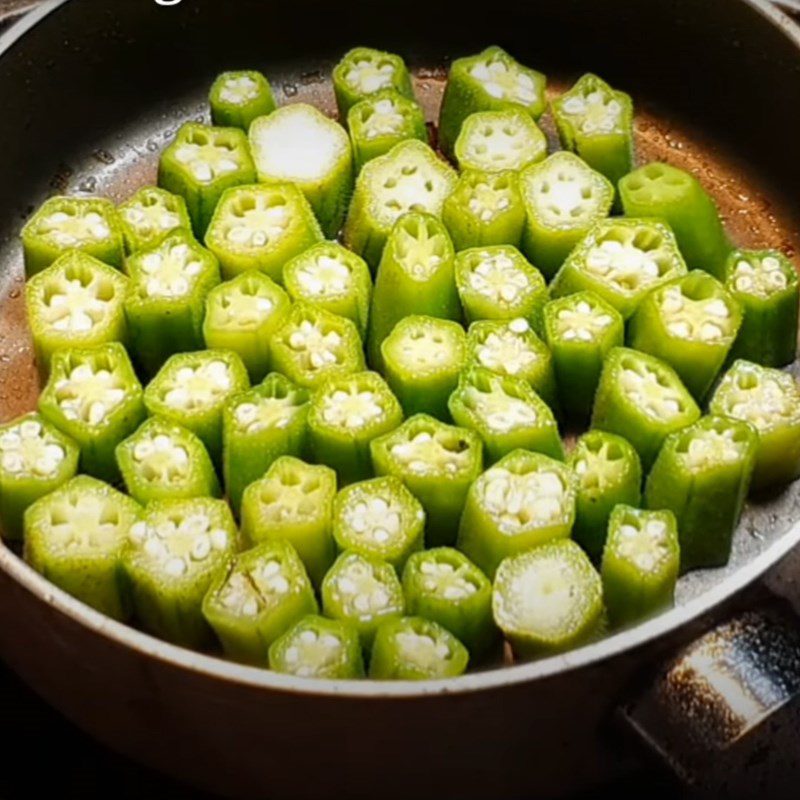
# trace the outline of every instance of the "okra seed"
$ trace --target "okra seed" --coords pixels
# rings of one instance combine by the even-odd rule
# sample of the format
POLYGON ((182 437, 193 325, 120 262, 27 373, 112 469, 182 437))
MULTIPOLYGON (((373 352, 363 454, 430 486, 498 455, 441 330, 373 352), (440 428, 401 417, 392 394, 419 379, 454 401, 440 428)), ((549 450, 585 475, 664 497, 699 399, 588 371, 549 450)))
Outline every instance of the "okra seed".
POLYGON ((488 94, 494 98, 529 105, 537 101, 538 97, 535 85, 531 77, 512 66, 507 65, 501 61, 493 61, 475 64, 470 70, 471 76, 477 80, 488 94))
POLYGON ((175 159, 186 167, 197 181, 205 184, 212 183, 217 177, 234 172, 240 169, 239 154, 227 147, 212 140, 210 140, 203 144, 192 142, 185 142, 175 149, 174 154, 175 159))
POLYGON ((679 414, 682 409, 682 397, 678 390, 662 381, 657 373, 645 365, 638 365, 641 372, 628 368, 622 370, 620 383, 623 390, 632 402, 650 416, 659 420, 668 420, 679 414))
POLYGON ((585 301, 579 301, 574 308, 562 308, 557 314, 559 334, 566 341, 574 341, 591 342, 606 329, 610 326, 613 320, 611 316, 595 308, 585 301))
POLYGON ((285 202, 276 202, 275 198, 269 197, 262 194, 254 194, 248 197, 249 202, 246 207, 242 205, 235 217, 235 222, 231 222, 225 236, 229 242, 242 247, 262 248, 285 233, 291 222, 290 212, 285 202))
POLYGON ((350 391, 337 391, 327 395, 323 398, 321 415, 324 421, 333 426, 341 426, 352 430, 360 428, 371 423, 382 416, 385 411, 373 391, 360 391, 353 387, 350 391))
POLYGON ((237 406, 234 412, 234 416, 239 427, 246 433, 252 433, 269 428, 283 429, 289 425, 302 405, 298 403, 295 394, 290 394, 285 397, 260 397, 258 403, 244 402, 237 406))
POLYGON ((291 348, 305 354, 305 367, 314 370, 329 366, 339 362, 339 355, 337 351, 343 341, 341 335, 335 331, 324 332, 318 326, 307 320, 303 320, 297 328, 291 332, 288 338, 288 343, 291 348))
POLYGON ((639 569, 646 572, 653 572, 665 558, 669 556, 669 551, 667 539, 667 526, 662 520, 650 519, 643 523, 631 524, 623 524, 618 531, 619 541, 616 548, 618 555, 630 561, 639 569))
POLYGON ((162 204, 145 205, 144 203, 139 202, 125 209, 124 214, 126 221, 137 229, 141 236, 150 236, 157 232, 168 232, 180 226, 181 221, 179 215, 169 210, 162 204))
POLYGON ((778 380, 770 375, 752 375, 753 382, 746 381, 751 375, 739 376, 739 381, 734 385, 727 401, 730 415, 754 425, 759 432, 767 431, 786 420, 795 418, 796 389, 794 385, 794 379, 788 376, 785 384, 781 385, 778 380))
POLYGON ((58 382, 55 388, 55 396, 59 407, 66 418, 72 420, 79 420, 93 426, 101 425, 114 410, 122 404, 126 398, 124 383, 117 374, 88 362, 83 362, 71 370, 68 378, 58 382))
POLYGON ((717 297, 694 299, 684 294, 679 286, 671 286, 663 291, 659 301, 659 307, 665 318, 667 331, 674 336, 682 339, 699 340, 703 342, 713 342, 725 337, 731 329, 731 315, 729 307, 722 298, 717 297))
POLYGON ((444 472, 454 473, 468 465, 469 455, 467 450, 460 451, 447 448, 438 438, 432 437, 430 433, 423 431, 415 435, 410 441, 392 445, 391 454, 413 472, 423 474, 434 474, 444 472))
POLYGON ((492 370, 501 372, 511 375, 517 375, 529 368, 537 362, 537 356, 522 337, 515 332, 520 329, 515 319, 509 324, 508 329, 502 331, 489 333, 482 346, 477 349, 478 360, 480 364, 492 370))
POLYGON ((640 291, 643 287, 653 284, 661 275, 664 269, 658 258, 658 253, 651 250, 642 250, 633 243, 621 242, 614 239, 607 239, 597 243, 588 251, 585 262, 588 270, 602 277, 618 290, 628 293, 640 291))
POLYGON ((375 103, 369 116, 363 120, 363 135, 368 140, 396 134, 403 129, 404 117, 391 98, 385 98, 375 103))
POLYGON ((466 386, 464 393, 464 403, 484 420, 491 430, 506 433, 517 428, 533 426, 537 424, 538 417, 536 410, 520 399, 506 394, 499 385, 494 391, 488 392, 481 391, 473 386, 466 386))
POLYGON ((742 259, 737 262, 733 274, 733 285, 737 291, 761 297, 769 297, 773 292, 785 289, 788 285, 788 280, 780 261, 773 256, 766 256, 754 265, 749 261, 742 259))
POLYGON ((524 273, 517 268, 513 260, 504 253, 493 255, 489 252, 485 251, 480 254, 480 260, 473 268, 468 277, 469 286, 475 291, 495 302, 513 303, 520 295, 530 288, 528 279, 524 273))
POLYGON ((40 222, 40 229, 42 234, 50 237, 58 245, 62 247, 75 247, 85 242, 106 240, 111 234, 111 230, 105 219, 98 212, 76 213, 70 214, 60 211, 50 215, 40 222))
POLYGON ((219 96, 223 102, 235 105, 243 105, 255 99, 258 95, 259 88, 258 83, 251 77, 246 75, 230 76, 224 83, 219 96))
POLYGON ((394 637, 400 651, 405 657, 423 667, 429 667, 438 661, 447 659, 451 657, 450 649, 442 642, 438 642, 433 637, 423 634, 419 634, 410 630, 397 632, 394 637))
POLYGON ((190 248, 184 244, 163 247, 157 251, 145 254, 140 262, 142 270, 147 277, 145 288, 147 295, 153 297, 183 297, 190 291, 192 280, 202 271, 202 265, 190 248))
POLYGON ((184 367, 165 380, 162 387, 162 399, 169 407, 186 410, 202 409, 219 402, 231 388, 233 382, 228 365, 220 359, 201 363, 198 367, 184 367))
POLYGON ((391 87, 395 68, 391 63, 385 62, 378 64, 370 60, 362 60, 354 63, 346 73, 344 77, 348 84, 358 92, 364 94, 372 94, 382 89, 391 87))
POLYGON ((349 267, 339 259, 324 255, 320 255, 311 263, 298 270, 297 279, 303 291, 312 296, 321 296, 341 294, 347 290, 352 277, 349 267))

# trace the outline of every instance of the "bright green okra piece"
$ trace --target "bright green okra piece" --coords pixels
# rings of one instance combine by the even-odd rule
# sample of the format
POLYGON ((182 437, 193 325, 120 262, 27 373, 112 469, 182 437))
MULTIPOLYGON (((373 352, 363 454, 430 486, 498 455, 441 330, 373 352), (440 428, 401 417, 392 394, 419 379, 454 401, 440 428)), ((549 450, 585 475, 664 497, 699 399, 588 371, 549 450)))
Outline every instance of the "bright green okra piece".
POLYGON ((455 542, 460 517, 469 488, 482 470, 482 443, 474 432, 444 423, 426 414, 416 414, 392 432, 371 442, 372 460, 376 475, 393 475, 401 479, 407 487, 421 502, 426 514, 426 541, 429 546, 449 545, 455 542))
POLYGON ((24 227, 21 234, 26 273, 31 276, 46 268, 70 250, 79 250, 115 268, 122 268, 125 254, 123 236, 115 206, 108 199, 58 196, 48 199, 29 220, 24 227))
POLYGON ((778 250, 737 250, 732 251, 727 262, 725 286, 741 307, 743 315, 742 323, 731 351, 731 358, 742 358, 770 367, 781 367, 793 362, 797 353, 798 305, 800 298, 797 273, 791 261, 778 250))
POLYGON ((609 520, 607 541, 603 554, 601 572, 604 599, 610 623, 614 626, 621 626, 637 622, 672 606, 682 553, 675 516, 668 510, 647 511, 621 504, 614 509, 609 520))
POLYGON ((192 226, 185 200, 180 196, 154 186, 145 186, 138 191, 128 200, 118 207, 118 216, 124 239, 127 253, 131 254, 143 249, 148 249, 158 244, 169 234, 178 229, 191 232, 192 226))
POLYGON ((22 536, 25 510, 40 498, 54 491, 74 477, 78 468, 79 448, 71 439, 37 413, 28 413, 0 427, 0 530, 5 540, 20 540, 22 536))
POLYGON ((277 107, 270 83, 262 73, 254 70, 224 72, 217 77, 210 90, 209 101, 213 123, 218 126, 240 128, 246 132, 256 118, 270 114, 277 107))
POLYGON ((309 578, 302 561, 290 543, 285 541, 272 541, 263 543, 230 559, 226 567, 218 573, 209 587, 202 604, 203 615, 221 643, 226 654, 237 661, 265 667, 269 662, 270 646, 307 615, 318 613, 318 605, 309 578))
POLYGON ((619 182, 619 193, 625 215, 631 217, 656 217, 665 221, 674 233, 683 256, 690 268, 705 270, 720 280, 725 278, 725 265, 731 246, 713 199, 708 195, 699 181, 692 175, 668 164, 652 162, 637 169, 622 178, 619 182))
POLYGON ((39 398, 38 405, 41 414, 71 438, 80 448, 80 470, 108 482, 116 482, 120 476, 115 457, 115 449, 120 442, 134 432, 146 416, 142 387, 134 371, 124 347, 116 341, 96 348, 59 350, 53 358, 50 377, 39 398))
POLYGON ((26 562, 51 582, 82 602, 115 619, 124 620, 130 616, 130 602, 121 571, 121 556, 131 527, 139 518, 142 509, 134 500, 99 480, 81 474, 35 503, 25 513, 25 534, 24 555, 26 562))

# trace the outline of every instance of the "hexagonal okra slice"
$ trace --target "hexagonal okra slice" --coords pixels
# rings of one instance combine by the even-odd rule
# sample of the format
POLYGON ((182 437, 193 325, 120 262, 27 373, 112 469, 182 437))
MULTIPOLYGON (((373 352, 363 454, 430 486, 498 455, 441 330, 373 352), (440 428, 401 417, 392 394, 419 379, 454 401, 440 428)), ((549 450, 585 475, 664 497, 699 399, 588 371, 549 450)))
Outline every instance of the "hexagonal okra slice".
POLYGON ((37 500, 62 486, 76 474, 78 467, 79 449, 71 439, 37 413, 30 413, 17 418, 0 427, 0 531, 6 540, 20 540, 23 535, 23 519, 26 509, 37 500))
POLYGON ((261 72, 251 70, 224 72, 217 77, 210 90, 209 99, 212 120, 215 125, 240 128, 246 132, 255 119, 268 114, 275 110, 276 104, 269 81, 261 72))
POLYGON ((457 179, 456 171, 441 160, 427 144, 416 140, 407 140, 398 144, 385 154, 372 160, 364 166, 358 176, 343 231, 343 241, 346 246, 363 257, 373 270, 377 268, 388 237, 398 219, 411 210, 424 211, 439 217, 446 198, 455 187, 457 179))
POLYGON ((191 231, 192 227, 185 200, 180 196, 154 186, 144 186, 118 208, 118 216, 125 242, 127 252, 132 253, 155 246, 170 233, 177 229, 191 231))
POLYGON ((478 436, 471 431, 444 423, 426 414, 417 414, 407 420, 394 431, 373 441, 370 448, 376 475, 393 475, 401 479, 422 504, 426 514, 426 541, 429 547, 455 543, 459 521, 469 487, 482 471, 482 445, 478 436))
POLYGON ((156 417, 144 422, 133 435, 121 442, 116 449, 116 458, 128 493, 144 506, 153 501, 207 496, 217 497, 221 494, 218 480, 211 460, 202 442, 190 431, 170 421, 156 417))
POLYGON ((69 436, 80 447, 80 466, 82 471, 109 482, 117 481, 120 475, 115 458, 115 449, 122 440, 134 432, 146 416, 142 388, 123 346, 116 341, 96 348, 60 350, 54 355, 50 377, 39 398, 38 406, 41 414, 69 436))
POLYGON ((614 89, 596 75, 586 73, 570 89, 552 102, 551 107, 563 148, 576 152, 590 167, 605 175, 614 185, 633 168, 633 104, 629 95, 614 89))
POLYGON ((797 353, 798 304, 800 297, 797 273, 791 261, 778 250, 747 250, 737 249, 732 252, 727 261, 725 287, 740 305, 743 317, 739 333, 731 351, 732 358, 742 358, 771 367, 779 367, 793 362, 797 353))
POLYGON ((591 423, 593 427, 624 436, 637 450, 644 469, 649 470, 665 438, 671 433, 695 422, 700 416, 700 409, 671 366, 654 357, 625 347, 615 347, 607 355, 596 393, 591 423))
POLYGON ((604 611, 601 579, 586 555, 577 544, 569 540, 561 540, 537 547, 504 560, 498 570, 493 589, 493 612, 496 623, 512 646, 515 656, 523 658, 544 656, 572 649, 600 635, 604 626, 604 611))
POLYGON ((800 477, 800 390, 793 376, 776 369, 765 367, 741 359, 736 361, 723 377, 711 397, 708 408, 710 414, 731 417, 751 424, 759 434, 752 481, 753 489, 764 489, 783 484, 800 477))
POLYGON ((122 268, 124 260, 124 241, 116 210, 113 204, 108 199, 59 196, 48 199, 27 222, 21 233, 26 273, 30 276, 48 267, 60 257, 70 250, 78 250, 116 268, 122 268))
POLYGON ((352 151, 349 137, 342 127, 312 106, 302 103, 293 103, 255 120, 249 130, 250 145, 260 182, 294 183, 304 193, 314 211, 326 237, 335 237, 342 224, 353 185, 354 173, 352 151))
POLYGON ((449 419, 448 398, 457 386, 459 376, 466 362, 466 333, 458 322, 421 315, 409 315, 398 322, 381 346, 381 359, 383 363, 385 377, 407 416, 423 412, 443 420, 449 419))
POLYGON ((585 237, 596 223, 608 216, 614 197, 614 187, 602 174, 593 170, 574 154, 562 151, 553 154, 542 162, 528 166, 520 173, 519 184, 528 220, 523 231, 521 249, 530 260, 549 279, 555 274, 578 242, 585 237))
POLYGON ((224 191, 238 185, 255 183, 256 172, 245 132, 233 127, 216 127, 195 123, 186 123, 179 130, 174 141, 162 154, 159 164, 157 185, 184 198, 196 236, 203 237, 224 191))
POLYGON ((115 619, 124 620, 130 615, 130 603, 125 585, 120 579, 120 561, 130 528, 138 519, 142 509, 134 500, 102 482, 82 474, 34 503, 25 514, 25 560, 48 580, 82 602, 115 619))

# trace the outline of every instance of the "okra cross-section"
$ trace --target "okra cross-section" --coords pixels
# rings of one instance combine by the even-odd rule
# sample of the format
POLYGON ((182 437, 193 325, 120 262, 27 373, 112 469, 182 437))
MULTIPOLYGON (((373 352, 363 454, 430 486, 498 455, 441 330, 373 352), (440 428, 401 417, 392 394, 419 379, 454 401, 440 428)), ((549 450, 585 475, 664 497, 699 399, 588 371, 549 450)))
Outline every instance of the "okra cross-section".
POLYGON ((180 196, 154 186, 145 186, 138 191, 127 201, 118 207, 118 215, 125 242, 127 252, 132 253, 155 246, 170 233, 177 229, 191 231, 191 222, 185 200, 180 196))
POLYGON ((501 561, 505 558, 553 540, 569 537, 575 517, 575 478, 566 465, 540 453, 518 450, 506 456, 483 473, 472 485, 466 499, 459 529, 458 548, 463 552, 489 576, 493 577, 501 561))
POLYGON ((444 423, 425 414, 418 414, 406 420, 397 430, 372 441, 371 448, 373 464, 377 475, 393 475, 401 479, 409 489, 420 501, 426 513, 426 541, 429 546, 452 544, 456 538, 459 521, 469 487, 482 470, 482 445, 478 436, 471 431, 444 423))
POLYGON ((209 99, 212 119, 215 125, 220 126, 235 127, 247 131, 254 120, 275 110, 276 104, 269 81, 262 73, 252 70, 224 72, 217 77, 210 90, 209 99))
POLYGON ((302 190, 314 211, 326 237, 334 237, 341 227, 353 185, 354 172, 352 150, 349 137, 342 127, 312 106, 301 102, 279 108, 267 116, 263 116, 254 121, 249 130, 250 143, 259 181, 264 182, 292 183, 302 190))
POLYGON ((97 348, 60 350, 54 355, 50 377, 39 398, 39 412, 70 437, 80 447, 80 465, 81 471, 110 482, 118 481, 119 473, 115 458, 115 447, 135 430, 146 416, 142 388, 123 346, 115 342, 97 348))
POLYGON ((264 666, 268 664, 270 646, 298 622, 310 614, 317 614, 318 607, 314 592, 303 564, 291 544, 283 541, 263 543, 237 556, 216 576, 203 601, 203 614, 220 641, 226 654, 237 661, 264 666))
POLYGON ((691 426, 668 437, 661 449, 647 480, 645 496, 647 507, 654 509, 668 509, 676 515, 680 544, 680 564, 683 571, 703 567, 724 566, 729 560, 734 532, 739 520, 754 466, 758 438, 755 428, 748 423, 725 417, 706 416, 691 426))
POLYGON ((593 427, 623 436, 636 448, 645 471, 651 466, 665 438, 671 433, 695 422, 700 416, 700 410, 689 392, 671 367, 655 357, 626 348, 618 347, 610 351, 604 364, 595 398, 592 419, 593 427))
POLYGON ((88 476, 81 475, 34 503, 25 514, 25 560, 48 580, 84 603, 115 619, 124 620, 130 615, 130 604, 125 586, 120 575, 120 561, 130 528, 138 520, 141 508, 135 501, 104 483, 88 476))

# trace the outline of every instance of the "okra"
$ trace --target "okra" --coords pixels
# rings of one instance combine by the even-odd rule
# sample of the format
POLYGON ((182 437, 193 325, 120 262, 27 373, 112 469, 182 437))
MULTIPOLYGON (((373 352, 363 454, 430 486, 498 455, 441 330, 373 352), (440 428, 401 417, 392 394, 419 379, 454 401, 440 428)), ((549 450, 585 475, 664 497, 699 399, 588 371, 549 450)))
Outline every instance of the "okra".
POLYGON ((185 200, 180 196, 154 186, 145 186, 138 191, 127 201, 118 207, 118 216, 124 239, 127 253, 131 254, 143 249, 148 249, 157 245, 170 233, 178 229, 188 231, 192 230, 191 222, 185 200))
POLYGON ((258 71, 246 70, 224 72, 217 77, 210 90, 209 101, 213 123, 218 126, 240 128, 246 132, 256 118, 270 114, 277 107, 270 84, 266 77, 258 71))

